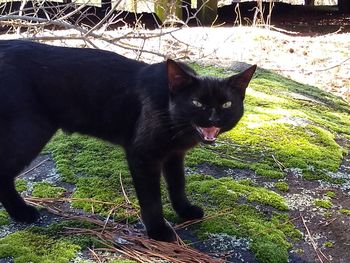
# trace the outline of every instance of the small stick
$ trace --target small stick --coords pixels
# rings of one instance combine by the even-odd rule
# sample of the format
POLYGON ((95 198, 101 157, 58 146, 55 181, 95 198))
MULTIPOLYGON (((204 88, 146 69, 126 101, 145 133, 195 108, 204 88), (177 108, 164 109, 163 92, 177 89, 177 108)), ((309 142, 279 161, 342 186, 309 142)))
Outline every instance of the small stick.
POLYGON ((51 159, 49 158, 47 158, 28 170, 20 174, 19 176, 23 176, 27 174, 40 166, 47 161, 51 159))
POLYGON ((96 260, 100 263, 102 263, 102 262, 99 257, 93 249, 89 248, 88 249, 96 260))
POLYGON ((302 220, 304 226, 310 239, 312 245, 318 258, 321 263, 324 263, 322 259, 319 254, 319 252, 317 246, 317 245, 314 240, 309 229, 306 224, 306 222, 304 218, 300 212, 300 217, 302 220))
POLYGON ((272 157, 275 162, 278 166, 281 171, 283 172, 286 168, 281 162, 277 160, 273 154, 272 153, 272 157))

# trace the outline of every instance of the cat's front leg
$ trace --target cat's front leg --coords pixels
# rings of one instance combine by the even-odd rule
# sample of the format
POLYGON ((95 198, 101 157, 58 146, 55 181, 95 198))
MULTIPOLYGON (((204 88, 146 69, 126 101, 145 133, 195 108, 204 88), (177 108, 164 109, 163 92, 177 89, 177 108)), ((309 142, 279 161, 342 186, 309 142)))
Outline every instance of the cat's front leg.
POLYGON ((35 208, 31 206, 26 204, 22 198, 18 193, 15 188, 14 179, 4 177, 6 176, 0 173, 0 201, 8 213, 15 221, 27 223, 32 223, 36 221, 40 216, 39 212, 35 208))
POLYGON ((156 240, 165 241, 172 241, 176 240, 176 236, 174 232, 164 219, 162 210, 160 186, 161 162, 148 154, 139 153, 127 152, 127 158, 134 185, 141 210, 141 216, 149 237, 156 240))
POLYGON ((182 218, 186 220, 192 220, 199 219, 203 217, 204 213, 201 207, 191 204, 186 195, 185 188, 184 163, 184 157, 185 153, 181 152, 177 152, 169 155, 165 160, 163 164, 163 170, 164 176, 167 182, 170 199, 173 207, 177 214, 182 218))

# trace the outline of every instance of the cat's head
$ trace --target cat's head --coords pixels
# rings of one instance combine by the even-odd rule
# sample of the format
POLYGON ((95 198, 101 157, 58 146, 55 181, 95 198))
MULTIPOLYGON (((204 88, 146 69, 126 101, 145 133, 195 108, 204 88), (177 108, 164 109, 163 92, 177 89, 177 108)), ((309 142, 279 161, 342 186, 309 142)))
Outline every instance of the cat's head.
POLYGON ((245 91, 256 69, 256 65, 252 66, 239 74, 224 78, 217 78, 197 75, 196 72, 184 64, 168 59, 167 62, 168 81, 170 93, 170 113, 175 126, 186 130, 186 134, 190 133, 197 137, 198 140, 206 143, 211 143, 215 141, 218 135, 231 129, 238 123, 243 114, 243 102, 245 95, 245 91))

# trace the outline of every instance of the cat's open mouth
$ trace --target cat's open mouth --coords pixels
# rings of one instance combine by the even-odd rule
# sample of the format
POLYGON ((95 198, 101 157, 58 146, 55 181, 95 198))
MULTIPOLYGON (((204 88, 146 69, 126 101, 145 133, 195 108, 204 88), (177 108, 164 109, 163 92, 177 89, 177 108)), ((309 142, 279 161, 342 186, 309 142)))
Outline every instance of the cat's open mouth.
POLYGON ((204 127, 195 126, 196 129, 202 139, 207 142, 213 142, 216 140, 218 133, 219 135, 220 129, 220 128, 214 126, 212 127, 208 127, 204 128, 204 127))

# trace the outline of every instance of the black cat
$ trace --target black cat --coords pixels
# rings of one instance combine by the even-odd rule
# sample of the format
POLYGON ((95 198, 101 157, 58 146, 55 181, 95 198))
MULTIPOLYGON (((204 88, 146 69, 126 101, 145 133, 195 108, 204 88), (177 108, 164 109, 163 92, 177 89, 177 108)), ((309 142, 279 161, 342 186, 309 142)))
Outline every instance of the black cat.
POLYGON ((120 145, 124 148, 141 209, 141 215, 149 236, 157 240, 170 241, 175 240, 175 235, 163 218, 160 189, 160 177, 162 172, 166 180, 171 201, 174 209, 179 216, 186 220, 203 218, 203 210, 189 202, 185 194, 184 158, 186 151, 200 142, 213 143, 218 135, 233 128, 242 116, 245 90, 257 67, 253 66, 239 74, 226 78, 217 78, 201 76, 184 64, 172 60, 152 65, 129 59, 111 52, 101 50, 57 47, 27 41, 9 40, 0 42, 0 201, 13 219, 23 222, 33 222, 38 219, 39 215, 36 209, 26 204, 16 191, 14 185, 14 177, 38 155, 44 146, 59 128, 71 132, 86 134, 120 145))

